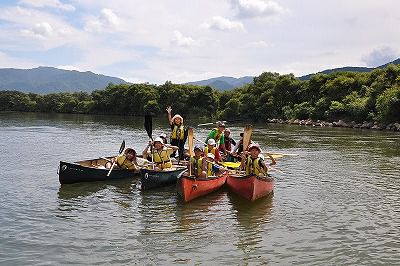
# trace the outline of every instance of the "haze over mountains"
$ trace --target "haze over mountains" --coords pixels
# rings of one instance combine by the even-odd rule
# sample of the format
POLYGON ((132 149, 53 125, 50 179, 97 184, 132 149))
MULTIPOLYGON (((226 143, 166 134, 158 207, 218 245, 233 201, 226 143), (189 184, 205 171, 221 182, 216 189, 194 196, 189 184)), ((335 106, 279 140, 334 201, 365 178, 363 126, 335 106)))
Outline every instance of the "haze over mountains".
MULTIPOLYGON (((118 84, 126 84, 127 82, 120 78, 96 74, 90 71, 84 72, 58 69, 53 67, 39 67, 31 69, 16 69, 8 68, 0 69, 0 90, 13 90, 43 94, 61 92, 68 92, 85 91, 90 92, 96 89, 104 89, 109 83, 118 84)), ((208 86, 222 91, 229 90, 253 82, 253 76, 248 76, 237 78, 222 76, 204 80, 189 82, 185 84, 208 86)), ((332 69, 328 69, 320 72, 326 74, 343 71, 360 72, 368 72, 378 68, 383 68, 390 64, 400 64, 400 58, 393 61, 375 68, 361 67, 344 67, 332 69)), ((315 74, 309 74, 298 78, 301 80, 308 80, 315 74)))

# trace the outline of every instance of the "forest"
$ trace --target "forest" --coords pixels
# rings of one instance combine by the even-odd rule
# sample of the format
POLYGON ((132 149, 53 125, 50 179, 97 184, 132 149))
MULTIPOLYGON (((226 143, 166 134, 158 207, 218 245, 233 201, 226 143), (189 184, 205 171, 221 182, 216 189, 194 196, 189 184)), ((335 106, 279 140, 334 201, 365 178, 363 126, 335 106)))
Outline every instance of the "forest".
POLYGON ((45 112, 91 114, 106 114, 132 116, 142 116, 147 113, 151 113, 156 116, 165 114, 165 107, 171 104, 174 113, 179 113, 184 116, 211 117, 216 119, 256 121, 262 122, 272 118, 287 119, 316 119, 331 121, 340 119, 359 122, 363 121, 396 122, 400 121, 400 65, 391 64, 384 68, 362 73, 356 72, 339 72, 328 74, 315 74, 309 80, 301 81, 292 74, 281 75, 277 73, 265 72, 254 78, 252 83, 233 90, 221 92, 208 86, 201 86, 181 84, 174 84, 168 81, 161 85, 147 84, 124 84, 118 85, 110 84, 104 89, 96 90, 91 93, 86 92, 39 94, 5 90, 0 92, 0 111, 45 112))

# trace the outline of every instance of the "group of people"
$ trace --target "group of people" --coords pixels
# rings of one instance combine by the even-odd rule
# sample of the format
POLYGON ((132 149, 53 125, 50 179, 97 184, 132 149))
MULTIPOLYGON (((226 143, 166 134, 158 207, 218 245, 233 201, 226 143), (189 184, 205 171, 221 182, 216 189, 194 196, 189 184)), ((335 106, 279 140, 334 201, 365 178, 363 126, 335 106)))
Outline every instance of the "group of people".
MULTIPOLYGON (((237 160, 241 161, 241 169, 245 170, 246 174, 267 175, 268 168, 259 145, 252 142, 246 150, 243 146, 243 133, 240 134, 241 138, 237 143, 230 135, 230 130, 226 127, 224 123, 220 122, 217 127, 211 130, 206 139, 204 145, 195 145, 194 150, 194 155, 188 161, 188 166, 189 172, 195 176, 204 178, 218 174, 224 168, 217 163, 224 161, 232 162, 237 160)), ((187 158, 184 148, 188 133, 183 124, 183 117, 178 114, 172 115, 172 109, 170 105, 166 109, 168 116, 168 120, 171 128, 170 143, 167 143, 167 137, 164 133, 157 137, 152 142, 151 140, 143 151, 143 158, 151 160, 154 164, 155 170, 162 170, 170 168, 173 166, 171 158, 176 157, 182 161, 187 158)), ((125 169, 136 171, 139 169, 136 158, 136 151, 131 148, 127 148, 124 153, 116 157, 114 160, 118 167, 125 169)), ((269 155, 271 162, 269 165, 277 164, 273 157, 269 155)))

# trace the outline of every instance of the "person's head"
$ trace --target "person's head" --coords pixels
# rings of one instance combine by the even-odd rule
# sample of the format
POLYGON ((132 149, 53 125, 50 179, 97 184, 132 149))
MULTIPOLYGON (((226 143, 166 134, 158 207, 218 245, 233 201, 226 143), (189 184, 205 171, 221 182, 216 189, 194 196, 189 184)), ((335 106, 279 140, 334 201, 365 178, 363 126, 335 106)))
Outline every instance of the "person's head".
POLYGON ((224 132, 226 127, 224 123, 223 122, 219 122, 218 125, 218 130, 220 133, 224 132))
POLYGON ((158 137, 154 139, 154 146, 156 149, 160 149, 162 148, 164 143, 162 138, 160 137, 158 137))
POLYGON ((167 135, 165 133, 161 133, 159 137, 163 139, 164 143, 165 143, 167 135))
POLYGON ((215 158, 215 155, 211 153, 208 153, 206 157, 208 161, 209 161, 213 162, 215 158))
POLYGON ((230 131, 227 127, 224 132, 224 135, 227 137, 229 137, 231 132, 230 131))
POLYGON ((136 156, 136 152, 135 150, 131 148, 127 148, 124 152, 126 157, 127 157, 128 160, 133 160, 136 156))
POLYGON ((260 146, 258 144, 254 143, 253 142, 250 146, 249 144, 249 151, 252 158, 254 158, 258 157, 258 155, 262 152, 260 146))
POLYGON ((178 114, 176 114, 172 119, 172 120, 175 125, 179 125, 183 124, 183 117, 178 114))
POLYGON ((240 136, 242 139, 244 135, 243 131, 241 134, 240 132, 240 136))
POLYGON ((196 157, 200 157, 202 155, 203 151, 203 147, 200 145, 196 145, 194 148, 194 153, 196 157))
POLYGON ((214 139, 209 139, 207 142, 208 148, 211 149, 215 147, 216 143, 214 139))

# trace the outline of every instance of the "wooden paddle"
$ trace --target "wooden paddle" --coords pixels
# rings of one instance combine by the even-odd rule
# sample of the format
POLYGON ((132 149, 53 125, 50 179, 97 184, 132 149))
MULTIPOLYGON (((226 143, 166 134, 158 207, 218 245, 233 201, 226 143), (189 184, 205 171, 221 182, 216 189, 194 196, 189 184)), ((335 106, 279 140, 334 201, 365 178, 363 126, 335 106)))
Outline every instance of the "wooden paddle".
MULTIPOLYGON (((118 156, 120 156, 124 150, 125 146, 125 141, 124 139, 120 147, 118 156)), ((117 159, 113 162, 112 166, 107 174, 107 178, 109 176, 115 166, 115 165, 117 161, 117 159)))
POLYGON ((246 151, 247 150, 250 143, 252 132, 253 128, 252 130, 252 125, 246 125, 244 130, 243 141, 243 151, 246 151))
POLYGON ((188 129, 188 146, 190 159, 189 162, 189 176, 191 176, 192 175, 191 170, 191 159, 194 155, 193 146, 193 142, 194 138, 193 133, 193 129, 194 128, 190 127, 188 129))

